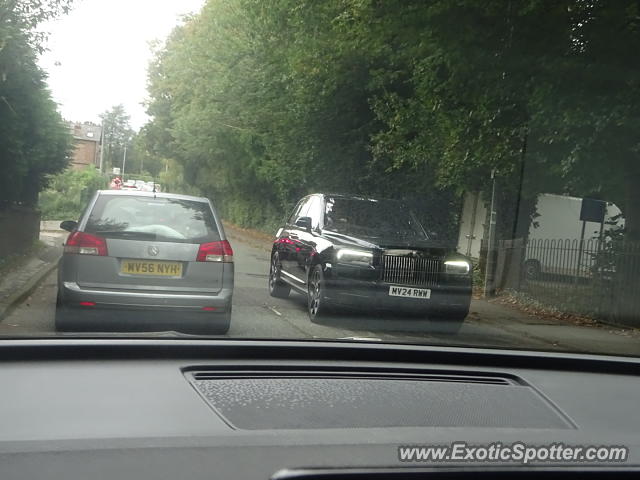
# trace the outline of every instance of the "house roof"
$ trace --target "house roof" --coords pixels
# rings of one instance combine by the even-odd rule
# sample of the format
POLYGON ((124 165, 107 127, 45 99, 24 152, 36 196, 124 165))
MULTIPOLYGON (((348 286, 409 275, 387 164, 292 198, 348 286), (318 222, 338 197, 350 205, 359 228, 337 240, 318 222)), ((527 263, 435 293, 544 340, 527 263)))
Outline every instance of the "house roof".
POLYGON ((99 126, 87 123, 77 123, 73 122, 68 124, 72 134, 75 140, 80 140, 89 141, 100 142, 102 133, 102 128, 99 126))

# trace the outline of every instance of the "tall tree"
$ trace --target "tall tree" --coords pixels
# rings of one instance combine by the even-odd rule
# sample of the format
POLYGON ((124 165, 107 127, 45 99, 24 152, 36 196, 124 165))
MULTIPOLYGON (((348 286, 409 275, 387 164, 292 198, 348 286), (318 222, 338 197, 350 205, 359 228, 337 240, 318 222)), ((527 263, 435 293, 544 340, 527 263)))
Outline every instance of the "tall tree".
POLYGON ((122 169, 124 161, 125 148, 130 151, 134 132, 130 125, 130 117, 126 112, 125 107, 121 104, 113 107, 100 115, 104 131, 103 135, 104 161, 108 169, 115 167, 122 169))
POLYGON ((71 146, 71 136, 66 125, 57 111, 57 106, 52 100, 46 84, 46 74, 37 66, 37 56, 43 49, 44 34, 36 29, 38 24, 67 11, 71 2, 67 0, 10 0, 0 4, 0 168, 2 172, 0 179, 0 204, 20 203, 34 205, 37 201, 37 195, 46 183, 47 175, 62 170, 67 164, 71 146))

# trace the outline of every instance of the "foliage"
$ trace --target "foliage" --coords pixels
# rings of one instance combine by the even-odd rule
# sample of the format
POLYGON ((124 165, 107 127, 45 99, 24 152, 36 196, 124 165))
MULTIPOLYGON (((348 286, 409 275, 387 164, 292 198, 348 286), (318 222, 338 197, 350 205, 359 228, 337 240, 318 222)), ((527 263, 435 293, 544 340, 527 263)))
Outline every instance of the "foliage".
POLYGON ((153 152, 149 145, 149 137, 146 130, 148 126, 136 132, 130 127, 130 118, 123 105, 116 105, 100 115, 104 130, 104 144, 105 152, 104 157, 105 171, 111 171, 114 166, 123 170, 126 178, 137 177, 141 175, 150 177, 150 179, 159 174, 165 163, 163 158, 153 152), (123 165, 124 161, 125 147, 126 145, 126 164, 123 165))
POLYGON ((0 48, 2 48, 15 31, 19 31, 26 41, 29 48, 37 53, 42 53, 44 50, 43 43, 47 36, 45 32, 39 31, 37 27, 44 22, 48 21, 65 14, 69 12, 74 0, 5 0, 0 7, 0 25, 3 25, 0 36, 0 48), (16 29, 12 31, 11 26, 16 29))
POLYGON ((67 165, 71 146, 71 136, 66 125, 61 118, 46 86, 46 74, 37 66, 37 56, 42 50, 43 35, 35 30, 39 22, 50 19, 69 8, 71 2, 67 0, 11 0, 0 5, 0 168, 2 172, 0 179, 0 206, 13 203, 36 204, 38 192, 44 187, 46 175, 60 171, 67 165))
POLYGON ((502 238, 526 233, 538 193, 568 193, 579 196, 598 195, 617 202, 625 212, 629 237, 640 236, 640 170, 638 132, 640 97, 635 49, 640 39, 637 1, 533 0, 518 2, 459 0, 324 0, 209 0, 202 12, 176 28, 165 46, 158 51, 150 69, 147 139, 150 151, 183 164, 185 179, 221 204, 226 215, 239 224, 266 223, 302 195, 314 190, 336 190, 395 197, 418 197, 442 217, 435 223, 452 224, 459 206, 453 197, 469 190, 490 190, 492 170, 496 173, 502 238))
MULTIPOLYGON (((135 173, 139 173, 151 177, 149 180, 158 176, 165 165, 165 159, 151 152, 147 142, 148 140, 144 128, 139 132, 132 135, 131 144, 127 153, 127 163, 126 172, 135 173)), ((131 174, 126 174, 126 178, 133 178, 131 174)))
MULTIPOLYGON (((131 141, 134 134, 129 122, 130 118, 122 104, 113 107, 100 115, 103 127, 103 144, 104 152, 103 161, 107 172, 117 166, 122 171, 124 159, 125 145, 127 149, 127 162, 129 162, 129 153, 131 141)), ((127 169, 127 164, 123 166, 127 169)))
POLYGON ((62 220, 77 219, 96 191, 107 188, 107 179, 103 176, 94 167, 87 167, 81 170, 67 170, 49 179, 49 187, 40 193, 39 206, 43 220, 62 220))
POLYGON ((160 183, 163 191, 167 192, 190 195, 199 195, 200 193, 199 189, 185 180, 183 166, 175 161, 167 160, 166 163, 166 169, 160 173, 156 179, 156 183, 160 183))

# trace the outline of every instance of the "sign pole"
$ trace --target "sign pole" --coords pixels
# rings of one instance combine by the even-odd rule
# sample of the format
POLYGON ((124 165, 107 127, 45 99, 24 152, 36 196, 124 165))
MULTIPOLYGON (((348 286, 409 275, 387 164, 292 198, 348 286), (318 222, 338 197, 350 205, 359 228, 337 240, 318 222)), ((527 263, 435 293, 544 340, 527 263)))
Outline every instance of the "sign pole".
POLYGON ((587 221, 583 220, 582 225, 579 246, 578 260, 576 276, 576 284, 581 272, 581 270, 583 253, 584 245, 584 237, 586 226, 586 222, 587 221))
POLYGON ((485 275, 484 296, 485 298, 492 297, 495 293, 495 243, 497 214, 496 213, 496 173, 493 169, 491 173, 492 183, 492 193, 490 209, 489 229, 488 234, 487 250, 485 266, 485 275))

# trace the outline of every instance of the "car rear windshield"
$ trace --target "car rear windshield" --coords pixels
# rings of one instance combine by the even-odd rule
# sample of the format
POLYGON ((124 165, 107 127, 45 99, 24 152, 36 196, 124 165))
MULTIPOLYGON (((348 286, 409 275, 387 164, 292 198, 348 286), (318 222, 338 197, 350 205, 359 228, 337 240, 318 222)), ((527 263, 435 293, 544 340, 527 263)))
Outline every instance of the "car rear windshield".
POLYGON ((92 210, 85 228, 86 232, 108 238, 119 238, 135 240, 149 240, 158 242, 201 243, 211 242, 220 240, 220 236, 209 204, 205 202, 172 198, 129 196, 118 196, 100 195, 92 210))

